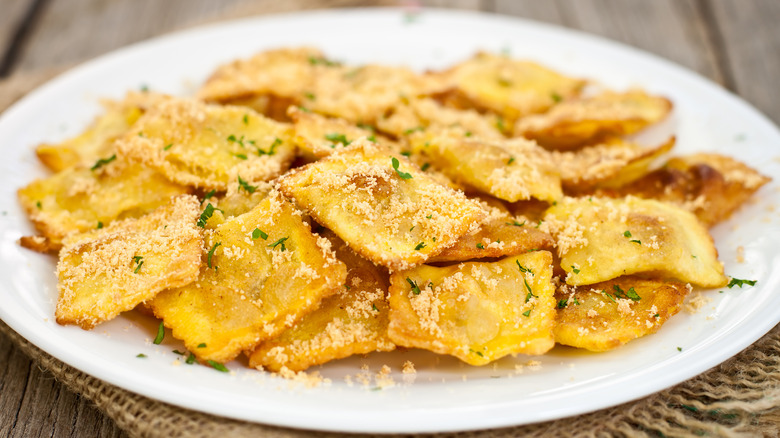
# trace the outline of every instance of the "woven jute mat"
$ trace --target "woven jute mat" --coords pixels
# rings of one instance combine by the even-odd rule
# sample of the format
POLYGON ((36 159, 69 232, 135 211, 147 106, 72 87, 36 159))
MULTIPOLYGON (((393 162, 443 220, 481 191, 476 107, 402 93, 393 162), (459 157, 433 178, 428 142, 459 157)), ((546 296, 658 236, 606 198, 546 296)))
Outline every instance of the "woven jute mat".
MULTIPOLYGON (((695 378, 640 400, 588 414, 544 423, 511 428, 459 433, 436 434, 435 437, 471 437, 558 436, 562 437, 637 436, 657 437, 662 436, 778 436, 780 425, 780 324, 769 333, 735 357, 695 378)), ((46 370, 72 391, 89 400, 132 437, 210 437, 219 436, 242 437, 256 436, 288 438, 344 435, 317 433, 243 422, 179 408, 120 389, 69 366, 40 350, 0 321, 0 332, 10 339, 41 368, 46 370)), ((20 74, 0 82, 0 112, 33 89, 61 71, 57 70, 20 74)))

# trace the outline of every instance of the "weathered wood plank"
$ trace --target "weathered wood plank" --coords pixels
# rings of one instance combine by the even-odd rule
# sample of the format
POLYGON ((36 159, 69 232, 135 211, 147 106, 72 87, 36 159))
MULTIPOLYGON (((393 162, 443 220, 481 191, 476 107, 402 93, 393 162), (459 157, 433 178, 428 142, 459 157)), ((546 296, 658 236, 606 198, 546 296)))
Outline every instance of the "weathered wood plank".
POLYGON ((533 0, 496 0, 496 12, 558 24, 613 39, 656 54, 689 68, 721 83, 724 77, 717 67, 713 49, 710 44, 703 19, 697 8, 696 0, 654 0, 650 2, 641 0, 560 0, 540 2, 533 0))
POLYGON ((14 72, 27 71, 58 65, 67 65, 83 61, 123 46, 171 31, 221 19, 234 18, 265 13, 284 12, 328 6, 363 6, 391 3, 386 0, 289 0, 284 2, 241 0, 225 0, 218 2, 207 0, 171 0, 163 2, 155 0, 50 0, 37 21, 27 42, 21 50, 14 72))
POLYGON ((72 436, 74 431, 79 431, 76 436, 122 437, 126 436, 113 422, 85 400, 71 392, 46 372, 41 370, 5 336, 0 333, 0 436, 17 437, 57 436, 72 436))
POLYGON ((464 9, 469 10, 479 10, 484 6, 482 5, 483 1, 479 0, 423 0, 419 3, 424 7, 437 8, 464 9))
POLYGON ((27 15, 29 9, 33 4, 33 0, 3 0, 2 7, 2 13, 0 13, 0 62, 3 62, 11 51, 14 37, 27 15))
POLYGON ((730 71, 734 91, 767 115, 776 123, 780 123, 780 100, 777 90, 777 81, 780 76, 780 31, 777 24, 780 20, 780 2, 773 0, 759 0, 746 2, 733 0, 715 0, 708 2, 702 2, 703 7, 711 9, 716 32, 715 38, 721 42, 723 51, 719 53, 724 63, 730 71))

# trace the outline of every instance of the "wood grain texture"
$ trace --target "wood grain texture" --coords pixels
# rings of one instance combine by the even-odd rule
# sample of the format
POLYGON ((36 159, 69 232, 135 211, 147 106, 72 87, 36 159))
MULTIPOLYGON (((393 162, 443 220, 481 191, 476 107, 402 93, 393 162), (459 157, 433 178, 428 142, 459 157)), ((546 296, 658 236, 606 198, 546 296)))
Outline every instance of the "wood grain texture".
POLYGON ((9 48, 13 36, 32 3, 32 0, 2 0, 2 13, 0 13, 0 59, 9 48))
POLYGON ((495 0, 496 12, 518 16, 558 24, 609 38, 661 56, 719 82, 723 82, 723 75, 718 69, 706 30, 706 26, 694 0, 624 0, 620 1, 608 0, 560 0, 539 2, 534 0, 495 0))
POLYGON ((67 437, 74 436, 125 437, 126 435, 107 417, 85 400, 70 391, 57 381, 48 373, 40 369, 4 335, 0 333, 0 402, 0 437, 67 437))
POLYGON ((777 27, 780 22, 780 1, 772 0, 743 1, 731 0, 702 1, 704 8, 711 8, 713 19, 717 32, 714 36, 719 46, 719 55, 730 74, 732 90, 762 111, 776 123, 780 123, 780 95, 777 84, 780 77, 780 32, 777 27))
POLYGON ((218 2, 209 0, 49 0, 19 56, 19 60, 13 71, 18 73, 55 65, 68 65, 89 59, 130 44, 173 31, 218 20, 323 7, 367 6, 388 4, 392 1, 328 0, 288 0, 282 1, 222 0, 218 2))

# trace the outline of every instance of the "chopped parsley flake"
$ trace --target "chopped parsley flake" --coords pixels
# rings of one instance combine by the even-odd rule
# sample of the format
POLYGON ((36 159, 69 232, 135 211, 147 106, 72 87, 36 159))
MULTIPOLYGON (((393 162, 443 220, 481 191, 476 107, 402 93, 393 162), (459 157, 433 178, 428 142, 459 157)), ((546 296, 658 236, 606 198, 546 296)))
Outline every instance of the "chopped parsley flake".
POLYGON ((311 65, 322 65, 330 67, 338 66, 342 65, 338 62, 332 61, 322 57, 317 57, 311 56, 307 59, 311 65))
POLYGON ((196 358, 194 354, 192 353, 191 352, 185 362, 187 364, 193 364, 196 360, 196 358))
POLYGON ((255 228, 252 233, 252 238, 253 240, 257 240, 259 238, 263 238, 261 239, 266 240, 268 236, 267 234, 258 228, 255 228))
POLYGON ((523 315, 524 316, 529 317, 531 312, 531 309, 528 310, 522 313, 523 315))
POLYGON ((406 280, 410 285, 411 287, 411 289, 414 294, 414 295, 418 295, 422 292, 421 291, 418 286, 414 281, 407 277, 406 280))
POLYGON ((556 92, 552 92, 551 95, 552 100, 557 103, 562 101, 562 97, 557 93, 556 92))
POLYGON ((346 146, 348 145, 352 142, 348 140, 344 134, 338 133, 330 133, 325 135, 325 138, 329 141, 333 142, 334 143, 340 143, 346 146))
POLYGON ((177 350, 173 350, 172 352, 178 355, 184 356, 187 353, 177 350))
POLYGON ((209 365, 216 370, 222 372, 229 372, 229 370, 222 364, 218 362, 211 360, 207 360, 208 365, 209 365))
POLYGON ((579 274, 581 272, 580 269, 576 268, 573 264, 571 267, 574 274, 579 274))
POLYGON ((232 154, 236 157, 243 160, 247 160, 248 158, 246 154, 232 154))
POLYGON ((539 297, 534 294, 533 294, 532 290, 526 279, 524 277, 523 282, 524 280, 524 285, 526 289, 528 292, 526 296, 525 300, 526 304, 533 296, 533 298, 537 298, 539 297))
POLYGON ((411 128, 404 131, 404 135, 409 135, 417 131, 424 131, 425 128, 422 126, 416 126, 418 127, 411 128))
POLYGON ((158 326, 158 329, 157 334, 153 342, 156 346, 157 345, 161 344, 164 338, 165 333, 164 328, 164 323, 161 321, 158 326))
POLYGON ((217 247, 221 245, 221 242, 216 242, 208 252, 207 255, 207 264, 209 268, 213 268, 212 263, 212 258, 214 254, 217 247))
POLYGON ((682 347, 677 347, 677 350, 681 352, 682 351, 682 347))
POLYGON ((212 197, 216 194, 216 190, 212 190, 210 191, 204 195, 200 202, 201 204, 207 200, 208 199, 212 197))
POLYGON ((99 159, 91 168, 92 171, 96 170, 101 167, 110 163, 115 160, 117 159, 116 154, 114 154, 107 158, 105 158, 99 159))
POLYGON ((275 139, 272 143, 268 151, 264 150, 260 148, 256 148, 259 156, 267 155, 271 156, 275 154, 275 148, 282 144, 282 140, 278 138, 275 138, 275 139))
POLYGON ((476 246, 479 249, 484 249, 484 245, 480 242, 481 243, 477 243, 476 246))
POLYGON ((419 251, 420 250, 422 249, 427 245, 423 242, 421 242, 416 245, 415 250, 419 251))
POLYGON ((426 162, 421 166, 421 170, 424 171, 426 171, 429 167, 430 169, 430 163, 426 162))
POLYGON ((138 273, 138 272, 143 264, 144 264, 143 257, 144 256, 134 256, 133 259, 133 263, 137 264, 134 270, 134 273, 138 273))
POLYGON ((735 286, 739 286, 737 287, 742 288, 742 286, 746 284, 750 286, 754 286, 757 282, 757 280, 749 280, 733 278, 733 276, 727 286, 728 288, 732 288, 735 286))
POLYGON ((525 225, 526 221, 524 221, 521 223, 520 223, 516 220, 511 221, 513 222, 507 222, 504 224, 514 226, 521 227, 525 225))
POLYGON ((140 358, 145 358, 148 356, 144 355, 146 354, 140 353, 135 357, 140 358))
POLYGON ((173 145, 173 143, 171 143, 167 145, 162 149, 166 151, 170 149, 173 145))
POLYGON ((246 125, 248 125, 249 121, 248 118, 248 114, 244 114, 243 119, 243 123, 246 125))
POLYGON ((557 306, 558 309, 561 309, 566 307, 568 303, 568 298, 565 298, 558 301, 557 306))
POLYGON ((372 304, 372 309, 377 312, 379 311, 375 304, 373 302, 372 304))
POLYGON ((508 161, 507 160, 507 165, 508 165, 512 164, 515 160, 515 158, 514 157, 510 157, 508 161))
POLYGON ((206 348, 207 346, 207 344, 205 343, 201 343, 196 347, 199 348, 206 348))
POLYGON ((42 209, 42 205, 41 201, 37 201, 36 204, 36 206, 39 210, 42 209))
POLYGON ((623 233, 624 237, 628 238, 632 237, 632 233, 629 231, 627 230, 623 233))
POLYGON ((267 246, 273 248, 274 250, 277 246, 281 246, 281 251, 285 251, 286 249, 284 242, 290 238, 288 237, 284 237, 269 245, 267 246))
POLYGON ((102 229, 104 225, 102 221, 98 221, 97 226, 96 228, 98 229, 102 229))
POLYGON ((238 175, 239 192, 242 188, 243 189, 250 194, 255 192, 257 190, 257 186, 254 186, 250 185, 239 176, 238 175))
POLYGON ((499 117, 498 117, 496 121, 496 125, 497 129, 503 133, 506 129, 503 118, 499 117))
POLYGON ((212 216, 215 210, 217 210, 210 202, 201 214, 196 224, 198 227, 205 228, 208 221, 212 216))
POLYGON ((633 243, 637 243, 637 244, 641 245, 641 241, 639 240, 634 239, 629 241, 629 242, 633 243))
POLYGON ((245 147, 244 142, 244 138, 243 134, 239 139, 235 135, 231 134, 231 135, 227 137, 227 141, 232 143, 236 143, 240 145, 241 147, 245 147))
POLYGON ((400 178, 405 180, 407 179, 411 179, 412 175, 409 173, 403 172, 399 170, 399 167, 400 163, 398 159, 394 157, 392 157, 392 161, 391 159, 393 169, 394 169, 400 178))
POLYGON ((304 95, 308 100, 312 100, 312 101, 316 99, 316 97, 313 93, 309 92, 305 92, 304 95))
POLYGON ((516 264, 517 264, 520 271, 520 272, 525 273, 530 273, 533 277, 534 273, 530 268, 527 268, 523 266, 518 262, 520 261, 516 259, 516 264))
POLYGON ((483 357, 484 356, 482 352, 476 350, 470 349, 469 348, 470 352, 471 352, 481 357, 483 357))

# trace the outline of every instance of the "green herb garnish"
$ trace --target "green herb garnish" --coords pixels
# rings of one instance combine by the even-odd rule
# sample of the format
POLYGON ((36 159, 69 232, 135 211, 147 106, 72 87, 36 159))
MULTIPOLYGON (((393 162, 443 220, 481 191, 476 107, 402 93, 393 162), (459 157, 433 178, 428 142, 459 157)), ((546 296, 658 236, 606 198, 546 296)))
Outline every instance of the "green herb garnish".
POLYGON ((215 210, 217 210, 210 202, 201 214, 199 218, 196 223, 197 227, 205 228, 208 221, 212 216, 215 210))
POLYGON ((173 143, 171 143, 167 145, 162 149, 166 151, 170 149, 173 145, 173 143))
POLYGON ((164 323, 161 321, 158 326, 158 329, 157 334, 153 342, 155 345, 159 345, 163 341, 165 333, 164 328, 164 323))
POLYGON ((727 286, 728 288, 732 288, 735 286, 739 286, 737 287, 742 288, 742 286, 746 284, 750 286, 754 286, 757 282, 757 280, 749 280, 733 278, 733 276, 727 286))
POLYGON ((277 246, 281 246, 281 251, 285 251, 286 249, 284 242, 290 238, 288 237, 284 237, 269 245, 267 246, 273 248, 274 250, 277 246))
POLYGON ((347 139, 345 135, 340 133, 329 133, 331 134, 326 134, 325 137, 328 141, 330 141, 334 143, 340 143, 344 145, 345 146, 349 145, 351 142, 347 139))
POLYGON ((209 268, 213 268, 212 263, 212 258, 214 254, 217 247, 221 245, 221 242, 216 242, 208 252, 207 255, 207 264, 209 268))
POLYGON ((266 240, 268 236, 267 234, 258 228, 255 228, 252 233, 252 238, 253 240, 257 240, 259 238, 263 238, 261 239, 266 240))
POLYGON ((207 364, 209 365, 216 370, 222 372, 229 372, 229 370, 222 364, 218 362, 211 360, 207 360, 207 364))
POLYGON ((477 243, 476 246, 479 249, 484 249, 484 245, 480 242, 481 243, 477 243))
POLYGON ((411 289, 414 295, 418 295, 422 292, 421 291, 418 286, 414 281, 407 277, 406 280, 410 285, 411 287, 411 289))
POLYGON ((275 139, 270 146, 268 151, 264 150, 260 148, 257 148, 258 154, 260 156, 267 155, 271 156, 275 154, 275 148, 282 144, 282 140, 278 138, 275 138, 275 139))
POLYGON ((238 175, 239 192, 242 188, 243 189, 250 194, 255 192, 257 190, 257 186, 254 186, 250 185, 239 176, 238 175))
POLYGON ((196 360, 196 358, 194 354, 192 353, 191 352, 185 362, 187 364, 193 364, 196 360))
POLYGON ((398 159, 394 157, 393 156, 391 161, 393 168, 401 179, 411 179, 412 175, 409 173, 403 172, 399 170, 399 167, 400 163, 398 159))
POLYGON ((415 250, 419 251, 420 250, 422 249, 427 245, 423 242, 421 242, 416 245, 415 250))
POLYGON ((523 315, 524 316, 529 317, 531 312, 531 309, 528 310, 522 313, 523 315))
POLYGON ((99 159, 91 168, 92 171, 96 170, 101 167, 110 163, 115 160, 117 159, 116 154, 114 154, 108 158, 99 159))
POLYGON ((133 259, 133 263, 137 264, 134 270, 134 273, 138 273, 138 272, 143 264, 144 264, 143 257, 144 256, 134 256, 133 259))

